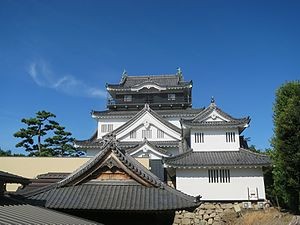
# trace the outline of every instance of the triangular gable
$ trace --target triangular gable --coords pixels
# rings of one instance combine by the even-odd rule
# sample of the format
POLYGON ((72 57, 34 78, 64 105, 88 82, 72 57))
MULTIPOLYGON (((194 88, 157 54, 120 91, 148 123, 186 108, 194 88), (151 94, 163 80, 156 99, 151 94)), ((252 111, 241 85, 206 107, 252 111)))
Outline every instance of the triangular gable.
MULTIPOLYGON (((148 104, 145 104, 145 107, 128 121, 124 124, 115 130, 113 132, 117 139, 118 140, 120 140, 125 137, 129 135, 130 132, 135 130, 143 126, 147 129, 149 126, 153 126, 161 130, 168 136, 173 140, 180 140, 181 138, 181 130, 176 126, 169 122, 165 120, 153 110, 151 110, 148 104)), ((157 139, 154 136, 153 139, 157 139)))
POLYGON ((161 148, 159 148, 149 142, 149 141, 146 140, 139 145, 138 146, 127 151, 127 153, 136 158, 137 157, 142 157, 146 156, 152 159, 153 158, 157 158, 161 159, 164 157, 169 157, 170 155, 167 151, 161 148))
POLYGON ((152 186, 157 187, 161 185, 161 182, 153 177, 152 176, 147 169, 139 165, 137 161, 128 155, 126 156, 119 150, 113 137, 111 141, 103 140, 105 142, 101 151, 97 155, 67 177, 58 183, 58 187, 71 186, 77 185, 85 183, 92 181, 102 180, 133 180, 145 186, 152 186))
POLYGON ((168 186, 128 154, 123 153, 117 146, 115 136, 111 136, 104 140, 103 147, 98 154, 85 164, 63 180, 55 184, 24 193, 23 192, 22 196, 46 207, 54 209, 89 210, 108 210, 128 212, 130 211, 135 212, 148 212, 172 210, 172 211, 186 209, 194 209, 200 204, 196 198, 187 195, 168 186), (144 199, 144 201, 139 200, 144 199))
POLYGON ((244 118, 238 119, 233 117, 226 113, 216 106, 216 105, 213 98, 209 106, 204 110, 194 117, 190 122, 194 123, 209 122, 233 122, 242 121, 249 118, 244 118))

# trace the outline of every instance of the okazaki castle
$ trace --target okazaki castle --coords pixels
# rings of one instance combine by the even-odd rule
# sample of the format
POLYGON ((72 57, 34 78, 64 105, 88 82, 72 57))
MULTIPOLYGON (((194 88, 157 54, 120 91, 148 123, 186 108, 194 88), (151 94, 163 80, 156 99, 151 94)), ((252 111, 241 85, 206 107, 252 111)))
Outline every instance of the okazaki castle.
POLYGON ((96 120, 98 125, 97 129, 90 139, 82 141, 76 141, 76 147, 86 151, 88 156, 94 156, 103 150, 103 142, 109 135, 115 138, 118 149, 134 158, 148 167, 150 171, 167 184, 186 194, 194 196, 202 196, 201 200, 210 201, 264 201, 266 198, 262 167, 271 165, 268 156, 250 151, 242 134, 249 125, 250 117, 236 118, 228 114, 218 107, 213 97, 210 103, 206 108, 192 108, 192 81, 185 81, 179 68, 176 74, 166 75, 155 75, 129 76, 125 71, 119 84, 107 84, 106 88, 109 95, 106 111, 92 111, 92 118, 96 120))

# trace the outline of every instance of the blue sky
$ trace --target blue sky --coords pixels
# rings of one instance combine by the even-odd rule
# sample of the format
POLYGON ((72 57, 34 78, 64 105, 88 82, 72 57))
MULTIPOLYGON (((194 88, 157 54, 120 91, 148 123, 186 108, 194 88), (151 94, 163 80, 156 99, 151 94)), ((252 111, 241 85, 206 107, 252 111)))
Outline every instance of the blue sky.
POLYGON ((272 109, 276 89, 284 82, 300 78, 300 1, 230 1, 225 0, 213 1, 110 1, 26 0, 0 0, 0 74, 1 80, 0 97, 0 147, 18 152, 14 146, 19 140, 13 137, 13 133, 23 126, 20 120, 25 117, 31 117, 39 110, 47 110, 57 115, 57 120, 78 139, 88 139, 96 128, 96 123, 90 116, 90 110, 105 110, 106 100, 105 83, 118 83, 124 68, 131 75, 176 73, 176 67, 181 67, 186 80, 193 80, 193 107, 201 107, 209 105, 211 96, 215 96, 217 105, 234 117, 250 116, 252 120, 249 128, 244 132, 244 136, 252 138, 250 143, 262 149, 269 147, 269 141, 273 134, 272 109))

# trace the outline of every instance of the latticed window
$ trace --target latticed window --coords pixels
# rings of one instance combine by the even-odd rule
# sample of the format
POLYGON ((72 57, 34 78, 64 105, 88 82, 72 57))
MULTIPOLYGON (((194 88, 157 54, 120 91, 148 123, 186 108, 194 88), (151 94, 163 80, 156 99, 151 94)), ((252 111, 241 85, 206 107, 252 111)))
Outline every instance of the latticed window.
POLYGON ((194 134, 195 142, 196 143, 204 143, 204 133, 200 132, 201 133, 196 133, 194 134))
POLYGON ((104 133, 110 132, 113 131, 113 124, 102 124, 101 127, 101 132, 104 133))
POLYGON ((134 130, 130 132, 130 139, 135 139, 136 137, 136 130, 134 130))
POLYGON ((226 142, 235 142, 235 132, 226 132, 226 142))
POLYGON ((150 130, 142 130, 142 138, 152 138, 152 130, 148 129, 150 130))
POLYGON ((157 131, 157 138, 164 138, 164 131, 163 131, 159 129, 157 131))
POLYGON ((208 172, 208 177, 209 183, 230 183, 230 170, 228 169, 209 169, 208 172))

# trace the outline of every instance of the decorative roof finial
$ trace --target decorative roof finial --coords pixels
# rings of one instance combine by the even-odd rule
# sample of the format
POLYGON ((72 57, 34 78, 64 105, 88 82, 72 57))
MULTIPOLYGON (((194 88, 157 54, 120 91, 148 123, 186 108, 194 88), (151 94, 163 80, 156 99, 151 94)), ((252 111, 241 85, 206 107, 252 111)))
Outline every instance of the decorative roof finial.
POLYGON ((182 72, 180 67, 178 67, 177 70, 176 76, 177 74, 180 78, 181 81, 182 77, 182 72))
POLYGON ((147 112, 150 108, 148 103, 145 103, 145 107, 144 105, 145 110, 147 110, 147 112))
POLYGON ((211 97, 211 102, 210 107, 216 107, 215 100, 214 96, 211 97))
POLYGON ((120 84, 121 83, 123 83, 127 77, 127 71, 124 69, 122 75, 120 84))

